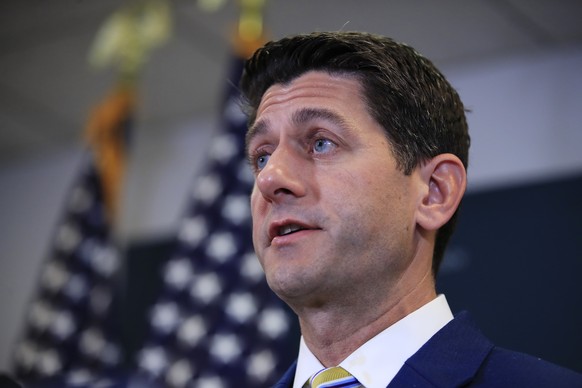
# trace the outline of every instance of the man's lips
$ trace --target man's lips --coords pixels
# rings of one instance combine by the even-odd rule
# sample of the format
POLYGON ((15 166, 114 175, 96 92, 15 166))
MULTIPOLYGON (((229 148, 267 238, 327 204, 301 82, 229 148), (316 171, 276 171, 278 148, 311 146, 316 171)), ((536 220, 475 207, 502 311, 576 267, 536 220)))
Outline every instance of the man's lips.
POLYGON ((314 230, 321 229, 316 226, 305 223, 300 221, 294 220, 290 220, 277 221, 270 224, 268 231, 269 242, 272 242, 275 238, 287 236, 302 230, 314 230))

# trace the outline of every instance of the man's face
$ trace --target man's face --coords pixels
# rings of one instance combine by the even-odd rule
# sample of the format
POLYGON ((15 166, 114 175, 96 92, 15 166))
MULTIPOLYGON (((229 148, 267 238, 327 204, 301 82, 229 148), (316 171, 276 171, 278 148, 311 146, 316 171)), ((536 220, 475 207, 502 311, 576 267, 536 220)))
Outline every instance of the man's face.
POLYGON ((256 121, 250 130, 249 153, 256 179, 251 198, 254 246, 271 288, 292 306, 320 305, 330 298, 358 298, 364 302, 371 293, 384 293, 397 284, 414 254, 415 224, 415 210, 418 200, 416 180, 398 170, 390 146, 383 129, 370 115, 363 100, 359 80, 346 76, 332 76, 323 72, 312 71, 300 76, 288 85, 275 84, 266 91, 258 108, 256 121))

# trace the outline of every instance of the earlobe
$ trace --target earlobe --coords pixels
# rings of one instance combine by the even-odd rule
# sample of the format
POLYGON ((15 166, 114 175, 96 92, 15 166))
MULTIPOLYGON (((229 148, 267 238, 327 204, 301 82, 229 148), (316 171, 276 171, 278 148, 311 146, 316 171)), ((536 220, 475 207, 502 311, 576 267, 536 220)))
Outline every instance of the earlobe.
POLYGON ((466 171, 464 166, 458 157, 452 154, 440 154, 435 157, 420 167, 420 172, 423 183, 423 189, 421 199, 417 209, 417 221, 418 225, 427 230, 437 230, 447 222, 453 215, 458 207, 466 188, 466 171))

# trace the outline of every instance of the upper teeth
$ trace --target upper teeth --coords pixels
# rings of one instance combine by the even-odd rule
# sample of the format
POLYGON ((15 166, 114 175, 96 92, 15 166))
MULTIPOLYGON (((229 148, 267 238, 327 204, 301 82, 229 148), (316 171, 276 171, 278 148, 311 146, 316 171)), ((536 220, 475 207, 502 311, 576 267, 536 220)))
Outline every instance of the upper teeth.
POLYGON ((282 226, 279 230, 279 235, 285 235, 296 231, 301 229, 301 227, 297 225, 284 225, 286 226, 282 226))

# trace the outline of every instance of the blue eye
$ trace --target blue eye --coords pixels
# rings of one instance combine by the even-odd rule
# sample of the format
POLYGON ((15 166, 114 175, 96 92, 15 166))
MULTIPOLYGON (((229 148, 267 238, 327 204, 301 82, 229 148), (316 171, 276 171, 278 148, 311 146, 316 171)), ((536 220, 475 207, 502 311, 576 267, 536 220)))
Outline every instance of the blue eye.
POLYGON ((313 150, 318 153, 322 153, 330 151, 330 149, 334 146, 333 142, 327 139, 319 139, 317 140, 316 140, 313 146, 313 150))
POLYGON ((266 154, 262 155, 261 155, 256 158, 256 168, 259 170, 263 169, 266 165, 269 159, 270 155, 266 154))

